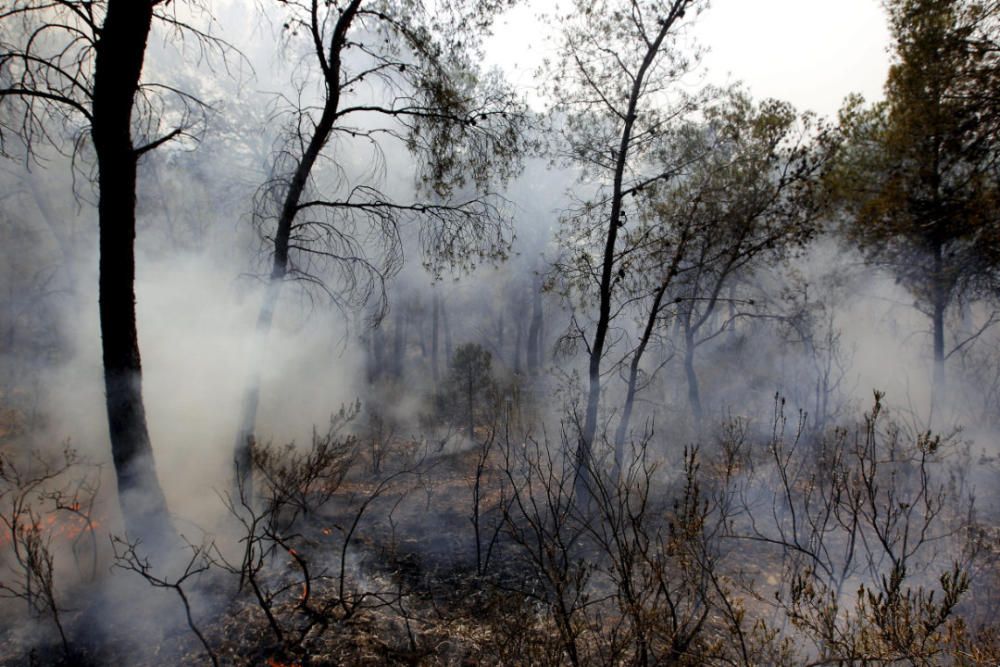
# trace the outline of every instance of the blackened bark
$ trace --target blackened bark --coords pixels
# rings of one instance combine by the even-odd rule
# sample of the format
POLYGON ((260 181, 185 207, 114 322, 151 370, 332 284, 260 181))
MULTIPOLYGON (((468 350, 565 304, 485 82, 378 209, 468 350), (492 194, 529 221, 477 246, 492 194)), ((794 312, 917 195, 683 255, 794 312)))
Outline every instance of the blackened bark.
POLYGON ((109 0, 100 39, 97 43, 94 79, 92 137, 98 165, 99 205, 99 305, 109 433, 121 507, 127 533, 150 546, 162 544, 174 536, 164 496, 156 474, 142 395, 142 375, 135 309, 135 262, 137 154, 131 137, 131 117, 152 18, 152 2, 137 0, 109 0))
POLYGON ((663 298, 670 283, 671 274, 663 281, 655 294, 639 344, 634 352, 630 363, 626 396, 621 418, 615 435, 614 446, 614 475, 616 479, 620 478, 624 463, 624 447, 634 406, 634 402, 637 389, 640 364, 659 317, 663 298))
POLYGON ((601 396, 601 364, 605 351, 606 338, 610 327, 614 270, 616 262, 615 246, 622 221, 623 185, 639 100, 645 89, 647 74, 675 21, 682 17, 687 4, 686 0, 676 0, 671 4, 668 16, 660 23, 660 29, 648 46, 644 59, 633 78, 619 144, 615 157, 615 164, 610 201, 611 206, 602 258, 599 292, 599 311, 589 358, 588 371, 589 386, 585 418, 576 453, 576 476, 575 491, 580 505, 589 504, 591 482, 592 450, 597 430, 597 419, 601 396))
MULTIPOLYGON (((274 252, 268 290, 257 324, 256 339, 261 347, 269 334, 280 288, 287 274, 292 226, 313 167, 321 152, 328 142, 336 121, 340 99, 340 79, 341 53, 347 41, 347 33, 361 5, 361 0, 352 0, 342 11, 331 37, 329 49, 329 66, 326 70, 326 95, 323 110, 289 183, 278 219, 274 239, 274 252)), ((253 374, 244 396, 242 412, 234 450, 235 478, 241 493, 248 498, 252 496, 251 451, 255 436, 256 417, 260 390, 260 373, 257 369, 253 374)), ((250 361, 258 369, 262 361, 256 358, 250 361)), ((322 62, 324 55, 321 49, 316 55, 322 62)))
MULTIPOLYGON (((632 355, 627 384, 627 391, 621 419, 615 435, 614 448, 614 474, 616 479, 620 479, 624 463, 624 447, 634 406, 635 396, 637 391, 640 363, 658 322, 666 293, 678 272, 681 262, 684 257, 691 232, 691 225, 684 228, 679 241, 676 245, 672 260, 653 296, 653 298, 644 328, 638 344, 632 355)), ((686 322, 690 322, 690 312, 688 312, 686 322)))

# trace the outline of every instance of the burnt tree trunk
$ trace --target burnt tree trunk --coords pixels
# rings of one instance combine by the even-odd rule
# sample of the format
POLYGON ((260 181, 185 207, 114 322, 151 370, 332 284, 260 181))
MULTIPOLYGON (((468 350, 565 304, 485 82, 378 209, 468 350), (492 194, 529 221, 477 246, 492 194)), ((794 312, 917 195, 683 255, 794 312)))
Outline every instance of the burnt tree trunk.
MULTIPOLYGON (((256 336, 258 347, 262 347, 270 331, 280 289, 287 274, 292 226, 313 167, 329 139, 334 127, 340 102, 340 83, 341 53, 347 41, 347 32, 359 9, 362 0, 352 0, 342 11, 333 32, 329 49, 329 66, 326 70, 326 96, 322 112, 288 185, 275 229, 273 259, 267 294, 257 322, 256 336)), ((259 367, 262 361, 256 358, 251 361, 255 368, 245 393, 241 417, 234 450, 236 492, 248 497, 252 496, 251 462, 261 381, 259 367)))
POLYGON ((575 490, 581 505, 589 504, 594 441, 597 434, 597 412, 601 402, 601 362, 604 358, 605 346, 611 324, 611 301, 616 261, 615 246, 618 240, 618 231, 622 224, 622 209, 625 175, 639 100, 643 93, 646 82, 646 75, 675 20, 682 14, 683 2, 675 2, 671 8, 670 15, 660 23, 660 29, 648 46, 645 56, 632 82, 620 140, 615 157, 614 175, 611 186, 611 208, 601 261, 601 278, 598 290, 598 313, 587 371, 588 384, 587 395, 587 410, 576 451, 576 479, 575 490))
POLYGON ((92 137, 98 165, 99 203, 99 307, 109 432, 123 518, 128 535, 153 546, 174 536, 163 493, 156 474, 142 395, 142 374, 136 319, 134 281, 135 277, 136 189, 138 155, 131 138, 131 116, 143 65, 146 43, 152 20, 152 2, 135 0, 108 0, 106 17, 97 43, 94 76, 92 137))
POLYGON ((624 449, 634 405, 635 397, 637 392, 640 364, 658 320, 663 298, 670 283, 669 278, 673 277, 671 273, 667 280, 663 281, 655 293, 652 305, 639 343, 632 355, 629 370, 626 395, 621 418, 615 434, 614 445, 614 475, 616 479, 620 479, 624 464, 624 449))
POLYGON ((668 14, 660 23, 659 31, 647 41, 647 48, 642 62, 631 81, 627 110, 624 116, 620 139, 616 152, 610 200, 610 210, 602 255, 598 296, 598 316, 588 362, 588 387, 585 417, 577 447, 575 488, 578 504, 585 506, 590 504, 591 477, 593 458, 592 450, 597 431, 598 412, 601 400, 601 365, 612 317, 612 296, 616 263, 616 244, 622 221, 624 181, 640 97, 644 95, 647 75, 673 24, 683 16, 687 1, 676 0, 670 4, 668 14))

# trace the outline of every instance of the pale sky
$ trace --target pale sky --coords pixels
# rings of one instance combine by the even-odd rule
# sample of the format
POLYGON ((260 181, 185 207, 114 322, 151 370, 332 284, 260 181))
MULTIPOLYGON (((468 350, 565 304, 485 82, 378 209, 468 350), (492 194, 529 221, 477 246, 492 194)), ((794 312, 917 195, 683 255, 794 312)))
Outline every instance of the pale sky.
MULTIPOLYGON (((880 0, 712 0, 711 5, 697 20, 693 34, 701 46, 709 48, 703 62, 708 82, 721 84, 742 79, 756 98, 773 97, 789 101, 801 110, 809 109, 824 115, 834 115, 845 96, 853 92, 862 93, 868 100, 880 98, 889 63, 889 32, 880 0)), ((532 73, 544 57, 547 26, 537 19, 537 14, 552 7, 552 0, 531 0, 528 4, 519 6, 502 18, 488 44, 487 62, 501 66, 520 88, 530 88, 533 83, 532 73)))

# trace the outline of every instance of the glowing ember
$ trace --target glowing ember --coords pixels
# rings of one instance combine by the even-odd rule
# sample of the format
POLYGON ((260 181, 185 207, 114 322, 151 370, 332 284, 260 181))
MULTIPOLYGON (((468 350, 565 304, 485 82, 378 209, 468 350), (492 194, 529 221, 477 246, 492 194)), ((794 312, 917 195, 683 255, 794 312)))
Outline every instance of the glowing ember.
POLYGON ((272 657, 268 659, 267 663, 267 667, 301 667, 301 663, 286 663, 272 657))
MULTIPOLYGON (((31 523, 25 522, 16 524, 16 531, 23 537, 31 535, 44 535, 57 540, 73 541, 86 532, 93 531, 101 525, 99 521, 92 520, 88 523, 86 518, 77 514, 72 514, 68 516, 55 513, 50 513, 31 523)), ((11 529, 0 534, 0 548, 7 547, 13 542, 14 534, 11 529)), ((78 502, 68 507, 75 512, 81 507, 78 502)))

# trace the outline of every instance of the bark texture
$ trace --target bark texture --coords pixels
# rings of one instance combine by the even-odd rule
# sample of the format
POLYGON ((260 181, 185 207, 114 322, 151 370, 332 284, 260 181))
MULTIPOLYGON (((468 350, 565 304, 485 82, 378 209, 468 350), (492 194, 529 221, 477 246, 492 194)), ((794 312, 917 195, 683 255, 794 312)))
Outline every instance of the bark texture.
POLYGON ((131 118, 152 19, 153 3, 139 0, 109 0, 104 25, 97 45, 94 80, 92 137, 99 169, 99 305, 109 433, 122 513, 129 536, 155 545, 169 539, 173 533, 164 496, 156 475, 142 394, 142 375, 136 318, 134 282, 135 277, 136 179, 138 155, 132 141, 131 118))

